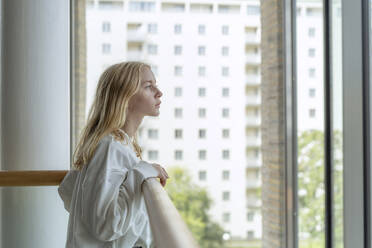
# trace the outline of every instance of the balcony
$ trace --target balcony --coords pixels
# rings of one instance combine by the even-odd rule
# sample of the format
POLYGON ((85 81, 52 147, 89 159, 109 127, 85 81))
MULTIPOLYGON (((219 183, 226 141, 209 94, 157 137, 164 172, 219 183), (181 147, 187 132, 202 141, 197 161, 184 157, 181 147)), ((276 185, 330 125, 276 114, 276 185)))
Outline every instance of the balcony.
POLYGON ((257 199, 249 198, 248 198, 246 203, 246 207, 252 209, 256 208, 260 208, 262 203, 260 199, 256 198, 257 199))
POLYGON ((127 41, 130 42, 142 43, 146 41, 147 35, 147 33, 143 27, 137 29, 131 30, 127 30, 127 41))
POLYGON ((251 64, 260 65, 261 63, 261 53, 249 53, 247 54, 246 55, 246 63, 251 64))
POLYGON ((247 179, 246 184, 246 188, 249 189, 254 189, 259 188, 261 187, 261 183, 260 179, 253 180, 247 179))
POLYGON ((261 83, 261 76, 257 74, 247 74, 246 77, 246 84, 252 86, 259 86, 261 83))
POLYGON ((261 123, 261 118, 259 116, 255 117, 257 116, 253 116, 251 117, 247 117, 246 120, 246 126, 256 127, 260 127, 261 123))
POLYGON ((128 61, 141 61, 145 59, 145 57, 146 57, 144 52, 142 51, 127 51, 127 53, 126 57, 128 61))
POLYGON ((254 33, 246 33, 245 36, 245 40, 247 44, 253 44, 260 45, 260 36, 254 33))
POLYGON ((261 105, 261 96, 259 95, 257 96, 246 96, 246 105, 254 106, 258 106, 261 105))
POLYGON ((260 147, 261 145, 261 138, 259 137, 249 137, 249 135, 246 139, 246 146, 255 147, 260 147))
POLYGON ((248 159, 247 162, 247 164, 246 168, 249 169, 257 169, 262 167, 262 163, 261 160, 257 159, 256 160, 252 159, 248 159))

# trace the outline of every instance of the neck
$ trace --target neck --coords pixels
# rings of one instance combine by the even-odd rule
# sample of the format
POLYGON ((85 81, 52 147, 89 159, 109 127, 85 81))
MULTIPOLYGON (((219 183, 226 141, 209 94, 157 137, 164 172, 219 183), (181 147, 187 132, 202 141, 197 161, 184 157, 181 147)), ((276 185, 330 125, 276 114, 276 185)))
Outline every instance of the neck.
POLYGON ((137 130, 143 119, 143 116, 134 116, 128 115, 128 116, 124 125, 121 129, 126 133, 127 133, 130 138, 132 139, 134 136, 137 130))

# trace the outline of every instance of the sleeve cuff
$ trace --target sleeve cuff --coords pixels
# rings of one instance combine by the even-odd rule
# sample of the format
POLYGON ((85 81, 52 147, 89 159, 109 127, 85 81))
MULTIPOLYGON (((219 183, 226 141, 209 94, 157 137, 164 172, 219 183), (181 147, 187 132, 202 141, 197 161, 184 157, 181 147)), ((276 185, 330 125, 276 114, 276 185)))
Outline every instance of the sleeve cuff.
POLYGON ((138 171, 141 177, 141 184, 145 179, 153 177, 157 177, 158 175, 158 171, 149 163, 145 161, 141 161, 133 167, 133 171, 134 170, 138 171))

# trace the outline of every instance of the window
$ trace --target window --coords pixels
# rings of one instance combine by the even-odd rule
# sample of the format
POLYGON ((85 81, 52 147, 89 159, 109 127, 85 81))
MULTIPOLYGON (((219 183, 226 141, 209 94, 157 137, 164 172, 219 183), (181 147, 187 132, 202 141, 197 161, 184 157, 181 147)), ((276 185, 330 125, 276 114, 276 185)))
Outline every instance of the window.
POLYGON ((249 221, 253 221, 254 219, 254 212, 248 212, 247 215, 247 220, 249 221))
POLYGON ((224 25, 223 27, 222 25, 222 34, 224 35, 228 35, 229 33, 229 26, 224 25))
POLYGON ((105 54, 110 54, 111 52, 111 44, 105 43, 103 43, 102 46, 102 53, 105 54))
POLYGON ((226 181, 227 180, 229 180, 230 176, 230 172, 227 170, 223 170, 222 173, 222 179, 226 181))
POLYGON ((110 22, 103 22, 102 25, 102 32, 110 32, 111 30, 110 22))
POLYGON ((182 137, 182 129, 175 129, 175 139, 181 139, 182 137))
POLYGON ((204 88, 198 88, 198 96, 201 97, 205 97, 206 93, 206 89, 204 88))
POLYGON ((223 201, 226 201, 230 200, 230 192, 229 191, 226 191, 222 192, 222 197, 223 201))
POLYGON ((315 118, 316 112, 316 110, 314 109, 309 109, 309 117, 311 118, 315 118))
POLYGON ((310 68, 309 71, 309 76, 310 78, 314 78, 316 76, 316 72, 315 68, 310 68))
POLYGON ((248 231, 247 234, 247 238, 249 239, 253 239, 254 237, 254 231, 248 231))
POLYGON ((154 150, 149 150, 148 153, 148 158, 151 160, 158 160, 158 151, 154 150))
POLYGON ((198 69, 198 76, 203 77, 206 75, 206 70, 205 66, 199 66, 198 69))
POLYGON ((199 129, 199 138, 203 138, 202 139, 206 138, 206 129, 199 129))
POLYGON ((198 49, 198 55, 200 56, 204 56, 206 52, 206 50, 205 46, 199 46, 198 49))
POLYGON ((182 150, 175 150, 175 155, 174 153, 175 159, 176 160, 182 160, 183 154, 182 150))
POLYGON ((229 95, 229 88, 222 88, 222 96, 224 97, 228 97, 229 95))
POLYGON ((254 156, 255 154, 255 158, 259 158, 260 152, 258 148, 257 148, 253 151, 255 152, 254 156))
POLYGON ((148 2, 134 1, 130 1, 129 6, 129 10, 133 12, 148 12, 155 11, 155 2, 148 2))
POLYGON ((148 138, 151 139, 158 139, 158 130, 154 129, 148 129, 148 138))
POLYGON ((175 108, 174 110, 174 114, 175 118, 182 118, 182 108, 175 108))
POLYGON ((322 9, 320 8, 306 8, 306 15, 309 17, 321 17, 322 13, 322 9))
POLYGON ((250 15, 260 15, 260 7, 255 5, 248 5, 247 8, 247 14, 250 15))
POLYGON ((198 25, 198 34, 203 35, 206 33, 206 29, 205 25, 198 25))
POLYGON ((181 76, 182 74, 182 67, 180 66, 175 66, 174 69, 174 75, 177 76, 181 76))
POLYGON ((228 56, 229 54, 229 47, 225 46, 223 46, 221 50, 222 57, 223 56, 228 56))
POLYGON ((315 48, 310 48, 308 51, 308 56, 311 57, 315 57, 315 48))
POLYGON ((230 135, 228 134, 230 134, 229 129, 222 129, 222 137, 225 138, 229 138, 230 135))
POLYGON ((151 44, 149 44, 147 48, 148 52, 148 54, 156 55, 157 53, 157 45, 151 44))
POLYGON ((223 108, 222 111, 222 117, 224 118, 228 118, 229 116, 229 108, 223 108))
POLYGON ((206 176, 207 172, 203 170, 204 171, 199 171, 199 180, 201 181, 205 181, 206 180, 206 176))
POLYGON ((182 46, 177 45, 175 46, 174 47, 174 54, 177 55, 181 55, 182 53, 182 46))
POLYGON ((179 12, 184 12, 185 10, 185 4, 181 3, 162 3, 162 11, 165 12, 174 12, 172 13, 179 12))
POLYGON ((177 34, 181 34, 182 32, 182 25, 180 24, 175 24, 174 27, 174 33, 177 34))
POLYGON ((224 221, 225 223, 230 222, 230 213, 228 212, 224 212, 222 216, 223 223, 224 221))
POLYGON ((198 116, 201 118, 205 118, 206 116, 206 109, 204 108, 199 108, 198 111, 198 116))
POLYGON ((317 89, 312 88, 310 89, 309 90, 309 97, 313 98, 314 96, 315 98, 316 90, 317 89))
POLYGON ((180 87, 176 87, 175 90, 175 96, 178 97, 182 96, 182 88, 180 87))
POLYGON ((152 34, 156 34, 157 32, 157 24, 155 23, 149 23, 147 27, 148 27, 148 33, 152 34))
POLYGON ((230 158, 230 151, 228 150, 222 150, 222 158, 225 159, 225 160, 230 158))
POLYGON ((206 158, 206 150, 199 150, 198 154, 199 158, 199 160, 205 160, 206 158))
POLYGON ((221 70, 222 76, 226 76, 224 77, 229 76, 229 67, 222 67, 222 72, 221 70))
POLYGON ((311 37, 315 37, 315 28, 311 27, 312 28, 309 28, 308 32, 308 36, 311 37))

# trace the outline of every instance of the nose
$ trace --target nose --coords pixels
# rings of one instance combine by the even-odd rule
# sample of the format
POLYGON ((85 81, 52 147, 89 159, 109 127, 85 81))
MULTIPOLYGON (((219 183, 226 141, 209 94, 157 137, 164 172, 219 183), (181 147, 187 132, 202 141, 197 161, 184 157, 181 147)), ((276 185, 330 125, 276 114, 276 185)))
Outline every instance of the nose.
POLYGON ((157 95, 160 97, 163 95, 162 90, 161 92, 159 88, 157 89, 158 91, 157 95))

